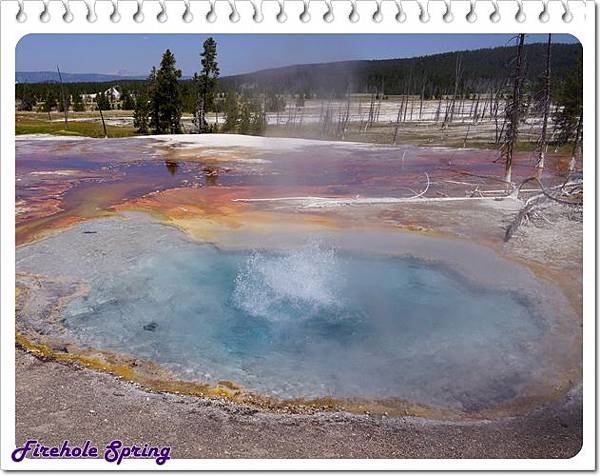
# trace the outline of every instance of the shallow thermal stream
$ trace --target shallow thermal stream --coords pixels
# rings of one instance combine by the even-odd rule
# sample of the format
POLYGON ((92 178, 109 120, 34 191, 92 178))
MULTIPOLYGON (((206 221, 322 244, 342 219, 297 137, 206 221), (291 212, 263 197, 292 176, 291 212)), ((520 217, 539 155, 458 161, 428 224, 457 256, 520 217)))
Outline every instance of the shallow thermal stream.
POLYGON ((282 397, 307 397, 331 395, 338 397, 394 398, 474 410, 515 397, 544 359, 532 344, 544 333, 546 324, 525 296, 518 293, 478 286, 442 264, 432 264, 418 259, 339 249, 331 236, 317 236, 287 250, 250 250, 222 251, 208 244, 193 242, 173 228, 143 220, 102 219, 76 226, 56 236, 18 249, 19 268, 70 277, 90 283, 90 294, 71 301, 65 311, 64 326, 83 344, 115 350, 155 360, 173 370, 179 377, 204 381, 231 380, 251 390, 282 397))

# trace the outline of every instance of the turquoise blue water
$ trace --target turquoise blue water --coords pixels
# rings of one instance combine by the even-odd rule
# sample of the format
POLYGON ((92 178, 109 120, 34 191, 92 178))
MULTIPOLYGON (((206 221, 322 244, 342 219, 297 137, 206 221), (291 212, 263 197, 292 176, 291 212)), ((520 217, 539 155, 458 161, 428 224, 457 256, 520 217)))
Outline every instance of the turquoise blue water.
POLYGON ((106 347, 155 360, 173 370, 179 377, 204 381, 231 380, 256 391, 282 397, 349 396, 402 399, 472 409, 513 398, 528 379, 535 360, 541 358, 530 344, 544 332, 542 321, 525 298, 517 293, 482 288, 440 265, 429 264, 415 259, 340 252, 320 242, 308 242, 303 248, 285 252, 259 251, 225 252, 208 245, 189 243, 163 247, 94 282, 89 296, 73 301, 66 310, 65 325, 86 345, 106 347))

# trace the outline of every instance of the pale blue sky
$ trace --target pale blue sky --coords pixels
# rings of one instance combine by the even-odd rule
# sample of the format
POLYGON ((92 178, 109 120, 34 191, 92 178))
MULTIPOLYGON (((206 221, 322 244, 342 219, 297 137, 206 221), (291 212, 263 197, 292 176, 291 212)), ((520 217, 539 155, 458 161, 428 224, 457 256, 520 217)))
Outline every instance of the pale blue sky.
MULTIPOLYGON (((222 76, 287 65, 361 59, 400 58, 460 50, 473 49, 506 45, 515 35, 481 34, 448 34, 332 35, 213 35, 218 42, 218 59, 222 76)), ((203 42, 207 35, 158 35, 121 35, 75 34, 71 35, 51 34, 35 34, 24 37, 17 47, 17 71, 55 71, 57 63, 63 72, 138 75, 146 75, 151 67, 159 63, 162 52, 168 48, 172 50, 184 75, 190 75, 199 69, 199 54, 203 42)), ((553 35, 554 42, 577 42, 575 38, 569 35, 553 35)), ((545 41, 547 35, 528 35, 527 43, 545 41)))

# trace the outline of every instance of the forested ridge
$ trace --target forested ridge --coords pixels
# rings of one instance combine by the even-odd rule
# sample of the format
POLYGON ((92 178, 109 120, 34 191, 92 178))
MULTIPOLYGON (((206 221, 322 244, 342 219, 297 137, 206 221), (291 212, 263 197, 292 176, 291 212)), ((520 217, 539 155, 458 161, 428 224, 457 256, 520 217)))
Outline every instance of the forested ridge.
MULTIPOLYGON (((306 92, 317 95, 330 93, 333 87, 344 95, 348 90, 352 93, 365 93, 372 92, 373 88, 379 88, 384 94, 420 94, 424 82, 427 95, 431 96, 437 93, 448 93, 453 90, 455 79, 455 66, 458 56, 462 65, 464 86, 475 92, 487 92, 488 84, 506 80, 514 60, 514 44, 503 47, 445 53, 411 58, 378 60, 364 60, 317 64, 298 65, 254 72, 247 74, 226 77, 222 79, 223 84, 232 87, 266 88, 281 93, 299 93, 306 92)), ((555 80, 561 80, 573 66, 583 50, 580 44, 564 44, 555 43, 552 47, 552 69, 555 80)), ((527 81, 535 81, 542 75, 545 65, 545 43, 535 43, 524 46, 527 65, 526 77, 527 81)))

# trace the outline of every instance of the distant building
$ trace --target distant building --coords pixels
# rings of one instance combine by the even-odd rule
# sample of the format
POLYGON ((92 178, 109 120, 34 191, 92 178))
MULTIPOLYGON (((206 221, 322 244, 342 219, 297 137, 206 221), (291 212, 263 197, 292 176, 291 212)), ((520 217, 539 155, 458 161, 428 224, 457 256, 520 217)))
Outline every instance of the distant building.
POLYGON ((104 91, 104 95, 108 98, 111 103, 120 101, 121 95, 121 94, 115 86, 112 87, 108 89, 109 90, 104 91))
POLYGON ((115 87, 117 86, 113 86, 102 92, 86 94, 81 94, 82 101, 87 109, 95 109, 95 105, 97 98, 99 94, 103 94, 113 106, 121 100, 122 93, 115 87))

